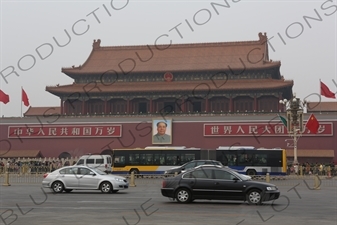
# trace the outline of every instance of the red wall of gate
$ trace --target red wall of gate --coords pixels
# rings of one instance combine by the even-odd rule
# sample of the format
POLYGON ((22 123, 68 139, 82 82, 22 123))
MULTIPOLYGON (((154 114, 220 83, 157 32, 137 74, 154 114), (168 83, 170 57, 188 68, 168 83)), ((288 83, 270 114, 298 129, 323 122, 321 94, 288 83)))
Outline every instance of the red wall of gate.
MULTIPOLYGON (((142 148, 148 146, 153 146, 152 141, 152 119, 139 122, 130 122, 126 121, 114 123, 122 126, 121 137, 79 137, 75 138, 71 137, 63 138, 59 138, 55 137, 51 138, 46 137, 42 138, 8 138, 9 126, 24 126, 24 123, 4 123, 0 125, 0 150, 4 151, 27 150, 40 150, 45 157, 58 157, 61 153, 66 152, 73 156, 80 156, 87 153, 100 153, 104 150, 118 148, 142 148)), ((179 146, 209 148, 216 148, 219 146, 229 146, 233 145, 250 146, 269 148, 275 148, 277 147, 291 149, 291 147, 287 147, 287 143, 286 139, 291 139, 287 136, 250 135, 246 136, 204 136, 204 124, 215 123, 206 121, 177 121, 173 120, 172 127, 172 144, 166 146, 179 146)), ((337 138, 333 129, 337 126, 337 121, 332 121, 332 136, 321 136, 317 135, 311 136, 302 136, 298 142, 298 149, 333 149, 336 162, 337 150, 337 138)), ((80 122, 73 121, 69 123, 75 124, 80 122)))

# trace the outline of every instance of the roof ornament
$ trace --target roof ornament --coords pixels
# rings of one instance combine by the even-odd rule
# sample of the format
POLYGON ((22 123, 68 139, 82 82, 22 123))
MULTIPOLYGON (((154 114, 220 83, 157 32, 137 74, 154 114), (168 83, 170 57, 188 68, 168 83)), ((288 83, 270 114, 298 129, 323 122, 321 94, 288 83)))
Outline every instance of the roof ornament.
POLYGON ((261 31, 258 35, 259 37, 259 41, 262 42, 266 42, 267 40, 267 36, 266 31, 263 35, 261 31))
POLYGON ((94 40, 93 45, 93 49, 97 49, 101 47, 100 46, 101 40, 99 39, 96 40, 98 41, 94 40))

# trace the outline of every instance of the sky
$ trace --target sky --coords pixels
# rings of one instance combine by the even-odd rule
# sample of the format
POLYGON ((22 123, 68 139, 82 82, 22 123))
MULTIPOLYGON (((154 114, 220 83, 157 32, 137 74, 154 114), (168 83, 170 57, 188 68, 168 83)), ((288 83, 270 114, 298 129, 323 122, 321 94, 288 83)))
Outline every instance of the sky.
MULTIPOLYGON (((73 80, 61 72, 61 68, 82 65, 87 59, 92 49, 93 40, 101 39, 101 46, 153 45, 160 35, 166 34, 173 44, 245 41, 258 40, 258 32, 266 33, 269 40, 269 58, 275 61, 281 61, 280 71, 286 80, 294 80, 293 90, 300 99, 313 102, 337 100, 319 96, 320 90, 320 78, 335 94, 337 90, 337 0, 310 1, 296 0, 289 1, 271 0, 227 0, 199 0, 165 0, 118 0, 106 1, 64 0, 59 1, 39 0, 31 1, 1 0, 0 9, 0 89, 10 96, 10 102, 6 104, 0 103, 0 116, 11 117, 19 116, 29 108, 21 103, 21 87, 26 91, 31 107, 60 106, 60 98, 45 91, 46 86, 73 84, 73 80)), ((167 44, 167 39, 160 39, 164 42, 159 44, 167 44)))

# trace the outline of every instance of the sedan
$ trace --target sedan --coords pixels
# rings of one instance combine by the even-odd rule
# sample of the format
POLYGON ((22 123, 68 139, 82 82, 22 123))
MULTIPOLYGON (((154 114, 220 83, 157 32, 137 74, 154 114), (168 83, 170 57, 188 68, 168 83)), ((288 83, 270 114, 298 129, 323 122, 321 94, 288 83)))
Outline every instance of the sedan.
POLYGON ((174 167, 169 169, 164 172, 165 175, 171 174, 175 174, 175 173, 179 174, 184 172, 190 169, 192 169, 199 166, 206 165, 214 165, 223 166, 221 162, 214 160, 193 160, 191 161, 186 163, 180 166, 174 167))
POLYGON ((68 166, 56 170, 50 173, 44 174, 44 178, 41 185, 45 188, 50 188, 56 193, 60 193, 64 191, 68 193, 74 190, 100 190, 104 193, 115 193, 121 190, 127 189, 129 187, 129 183, 124 177, 108 174, 98 169, 93 168, 85 166, 68 166))
POLYGON ((269 183, 253 181, 250 179, 228 168, 212 166, 205 166, 200 168, 195 168, 178 175, 174 177, 164 178, 162 185, 161 192, 163 196, 175 199, 181 203, 188 203, 196 199, 232 200, 239 201, 246 201, 250 204, 260 204, 263 202, 278 199, 280 195, 278 188, 274 185, 269 183))

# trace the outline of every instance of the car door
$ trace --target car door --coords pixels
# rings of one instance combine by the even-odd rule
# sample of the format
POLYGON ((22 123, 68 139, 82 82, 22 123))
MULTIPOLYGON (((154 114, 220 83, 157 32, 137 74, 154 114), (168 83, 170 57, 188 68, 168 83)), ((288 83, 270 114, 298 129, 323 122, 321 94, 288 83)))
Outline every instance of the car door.
POLYGON ((95 173, 91 170, 87 168, 79 168, 78 172, 79 188, 82 189, 96 189, 100 180, 100 179, 96 173, 95 173))
POLYGON ((196 198, 202 198, 202 199, 206 198, 211 198, 213 194, 212 191, 212 171, 208 169, 200 168, 189 173, 184 176, 184 180, 186 177, 188 184, 188 185, 192 191, 192 195, 196 198))
POLYGON ((64 184, 66 188, 72 189, 76 189, 77 188, 79 184, 79 180, 77 178, 77 167, 74 167, 70 168, 65 168, 61 170, 60 171, 60 178, 64 184))
POLYGON ((228 171, 219 169, 220 170, 214 169, 213 172, 213 183, 214 193, 219 199, 232 200, 240 200, 244 199, 244 193, 245 185, 243 181, 241 180, 236 176, 228 171))

